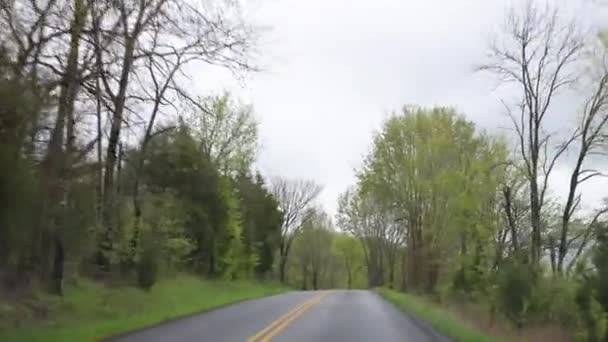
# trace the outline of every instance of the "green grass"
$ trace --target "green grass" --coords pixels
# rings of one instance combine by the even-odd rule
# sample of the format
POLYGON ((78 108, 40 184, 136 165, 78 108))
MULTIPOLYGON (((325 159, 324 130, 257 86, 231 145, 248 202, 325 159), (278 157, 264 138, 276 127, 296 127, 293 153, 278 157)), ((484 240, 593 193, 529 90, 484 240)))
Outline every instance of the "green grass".
POLYGON ((207 281, 190 275, 181 275, 172 279, 161 280, 148 293, 133 287, 124 287, 108 288, 96 283, 85 280, 79 281, 78 285, 67 289, 63 299, 46 295, 38 295, 34 302, 48 312, 45 319, 30 320, 19 328, 0 332, 0 341, 58 341, 65 342, 76 341, 80 342, 97 341, 103 338, 144 327, 170 319, 195 313, 238 301, 270 295, 282 292, 287 288, 275 284, 259 283, 248 281, 207 281))
POLYGON ((380 288, 376 291, 387 300, 393 303, 404 311, 413 315, 429 323, 435 330, 456 341, 467 342, 475 342, 496 341, 496 338, 485 335, 474 328, 461 321, 436 305, 422 298, 388 289, 380 288))

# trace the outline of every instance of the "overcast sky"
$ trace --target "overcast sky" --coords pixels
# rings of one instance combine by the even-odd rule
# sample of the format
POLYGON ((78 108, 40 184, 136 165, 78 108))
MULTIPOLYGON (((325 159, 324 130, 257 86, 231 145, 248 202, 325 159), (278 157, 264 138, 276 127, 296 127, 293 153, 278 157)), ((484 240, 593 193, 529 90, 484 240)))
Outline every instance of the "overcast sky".
MULTIPOLYGON (((495 82, 489 77, 473 72, 474 67, 484 61, 486 44, 504 18, 507 1, 466 0, 257 0, 251 15, 257 23, 271 28, 264 35, 260 48, 267 71, 247 77, 243 82, 236 82, 227 74, 208 71, 197 80, 197 85, 207 91, 231 90, 240 97, 252 103, 261 122, 260 133, 262 147, 257 164, 264 174, 313 179, 325 186, 320 202, 331 213, 335 212, 337 195, 355 182, 353 170, 359 166, 370 145, 372 136, 389 112, 407 104, 453 106, 481 127, 497 134, 507 134, 508 123, 499 101, 501 95, 494 91, 495 82)), ((608 192, 608 182, 600 181, 583 188, 587 205, 594 205, 608 192)), ((575 4, 580 17, 598 21, 599 15, 592 8, 592 0, 584 1, 569 0, 561 3, 575 4)), ((567 169, 563 167, 554 175, 553 188, 558 194, 566 188, 567 169)), ((575 102, 565 98, 560 104, 567 107, 575 102)), ((564 120, 555 116, 552 120, 564 120)))

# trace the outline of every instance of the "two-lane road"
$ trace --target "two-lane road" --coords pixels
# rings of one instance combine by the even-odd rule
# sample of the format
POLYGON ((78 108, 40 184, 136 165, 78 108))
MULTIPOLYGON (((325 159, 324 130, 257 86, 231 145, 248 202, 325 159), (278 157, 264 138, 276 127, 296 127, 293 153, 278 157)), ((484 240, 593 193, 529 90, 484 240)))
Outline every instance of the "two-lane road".
POLYGON ((145 329, 110 340, 114 342, 198 342, 202 341, 221 342, 317 342, 390 342, 394 341, 423 342, 429 341, 446 342, 448 339, 436 333, 425 324, 409 317, 371 291, 356 290, 350 291, 333 290, 329 291, 307 291, 293 292, 255 300, 247 301, 145 329))

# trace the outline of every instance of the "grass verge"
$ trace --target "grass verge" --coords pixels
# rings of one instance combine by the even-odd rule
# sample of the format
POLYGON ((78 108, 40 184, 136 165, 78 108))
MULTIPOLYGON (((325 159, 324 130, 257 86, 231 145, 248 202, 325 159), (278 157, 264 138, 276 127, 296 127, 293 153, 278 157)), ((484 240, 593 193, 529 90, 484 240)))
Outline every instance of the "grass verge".
POLYGON ((408 294, 384 288, 380 288, 375 290, 383 297, 397 306, 404 311, 417 317, 429 323, 435 330, 448 337, 456 341, 467 342, 485 342, 496 341, 496 338, 485 335, 474 328, 463 322, 441 308, 430 302, 421 298, 408 294))
MULTIPOLYGON (((37 295, 28 306, 44 316, 44 318, 30 319, 19 327, 0 332, 0 341, 59 341, 63 342, 78 341, 98 341, 107 337, 141 328, 175 318, 211 309, 222 305, 283 292, 287 289, 279 285, 249 281, 208 281, 189 275, 180 275, 174 278, 161 280, 148 292, 132 287, 123 287, 109 288, 87 280, 80 280, 77 285, 67 288, 63 299, 41 294, 37 295)), ((4 316, 0 311, 0 320, 10 317, 9 306, 0 302, 0 308, 4 307, 4 316)), ((20 314, 17 310, 13 314, 20 314)))

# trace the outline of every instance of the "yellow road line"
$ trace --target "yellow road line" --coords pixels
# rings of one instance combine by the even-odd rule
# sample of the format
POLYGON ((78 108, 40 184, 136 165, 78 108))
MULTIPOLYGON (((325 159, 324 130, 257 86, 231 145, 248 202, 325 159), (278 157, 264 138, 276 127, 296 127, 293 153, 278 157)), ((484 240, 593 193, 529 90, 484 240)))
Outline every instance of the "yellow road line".
POLYGON ((247 342, 254 342, 260 338, 271 330, 276 326, 281 324, 285 320, 289 319, 289 317, 295 314, 300 310, 306 307, 308 303, 313 303, 316 299, 320 298, 323 294, 319 294, 307 299, 285 314, 281 316, 275 320, 265 328, 259 331, 259 332, 247 339, 247 342))
POLYGON ((278 325, 263 338, 259 342, 268 342, 274 337, 281 333, 289 324, 301 316, 313 306, 322 300, 322 298, 328 293, 324 293, 314 299, 314 301, 307 303, 307 305, 300 310, 289 317, 278 325))

